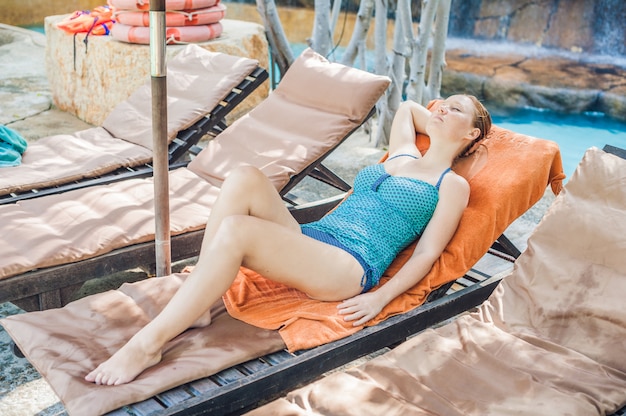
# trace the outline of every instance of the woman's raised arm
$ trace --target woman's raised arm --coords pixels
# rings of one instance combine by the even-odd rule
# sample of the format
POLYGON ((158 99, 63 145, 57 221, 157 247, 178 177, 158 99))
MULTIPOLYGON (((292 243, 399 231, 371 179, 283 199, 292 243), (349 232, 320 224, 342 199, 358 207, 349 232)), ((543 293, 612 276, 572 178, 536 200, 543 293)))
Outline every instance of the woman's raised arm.
POLYGON ((389 154, 392 155, 403 153, 414 154, 419 157, 421 155, 415 145, 415 137, 416 133, 426 133, 426 125, 430 116, 430 111, 420 104, 409 100, 400 104, 393 121, 390 134, 389 147, 389 154))

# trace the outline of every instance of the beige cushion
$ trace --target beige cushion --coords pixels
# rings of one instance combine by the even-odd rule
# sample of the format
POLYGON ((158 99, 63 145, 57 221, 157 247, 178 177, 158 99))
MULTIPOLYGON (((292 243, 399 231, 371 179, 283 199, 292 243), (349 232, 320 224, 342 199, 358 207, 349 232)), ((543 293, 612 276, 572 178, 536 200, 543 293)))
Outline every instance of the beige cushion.
MULTIPOLYGON (((121 247, 154 240, 154 188, 152 178, 125 180, 107 185, 89 187, 73 191, 22 201, 16 204, 0 205, 0 234, 4 236, 16 236, 16 238, 0 238, 0 279, 19 274, 35 269, 73 262, 97 256, 121 247)), ((171 234, 175 235, 203 228, 219 190, 202 180, 184 167, 170 172, 169 178, 170 192, 170 220, 171 234)))
MULTIPOLYGON (((62 184, 81 179, 102 175, 124 166, 137 166, 150 161, 152 156, 151 88, 149 80, 130 97, 114 108, 101 127, 96 127, 72 134, 49 136, 30 143, 23 156, 22 165, 3 169, 0 173, 0 195, 62 184)), ((208 51, 196 45, 189 45, 168 62, 167 92, 168 96, 168 139, 173 140, 179 131, 188 127, 206 115, 258 66, 257 61, 208 51)))
POLYGON ((261 169, 279 190, 286 184, 291 176, 298 173, 333 146, 343 137, 360 125, 390 83, 389 78, 328 61, 311 49, 307 49, 294 61, 274 92, 252 111, 234 123, 207 146, 189 165, 190 169, 217 187, 234 167, 251 164, 261 169))
POLYGON ((354 121, 361 121, 376 103, 390 82, 389 78, 339 64, 330 62, 309 48, 303 52, 299 58, 295 60, 281 81, 275 93, 288 97, 289 101, 299 106, 316 108, 331 113, 342 114, 354 121))
MULTIPOLYGON (((207 51, 192 43, 167 63, 168 127, 168 139, 173 141, 178 131, 188 127, 201 117, 210 112, 220 100, 224 99, 231 90, 259 64, 256 60, 207 51)), ((101 125, 114 136, 152 150, 151 83, 149 79, 143 86, 138 89, 125 101, 114 108, 101 125)))
POLYGON ((103 127, 95 127, 70 134, 63 134, 45 137, 29 145, 23 156, 22 163, 17 166, 0 170, 0 194, 4 195, 8 193, 51 186, 100 175, 110 172, 122 166, 137 166, 150 161, 153 153, 148 149, 129 142, 112 137, 103 127))

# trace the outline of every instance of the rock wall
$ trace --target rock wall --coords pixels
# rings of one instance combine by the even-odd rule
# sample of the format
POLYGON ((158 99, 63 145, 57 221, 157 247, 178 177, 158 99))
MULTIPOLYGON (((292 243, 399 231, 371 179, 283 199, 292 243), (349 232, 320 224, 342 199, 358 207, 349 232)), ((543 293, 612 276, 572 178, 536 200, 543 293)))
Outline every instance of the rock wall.
MULTIPOLYGON (((86 42, 84 34, 79 34, 75 37, 60 30, 55 25, 65 16, 50 16, 45 18, 45 26, 47 42, 46 55, 46 72, 54 103, 60 109, 74 115, 90 124, 99 125, 116 105, 128 98, 133 91, 150 79, 150 49, 148 45, 131 44, 117 41, 108 36, 89 36, 86 42)), ((207 50, 256 59, 263 68, 269 68, 268 57, 268 46, 262 24, 223 19, 221 22, 224 29, 220 38, 198 44, 207 50)), ((270 84, 266 82, 241 104, 237 108, 227 119, 228 124, 255 106, 267 96, 270 84)), ((173 56, 183 49, 185 45, 168 45, 166 51, 167 57, 173 56)))
POLYGON ((446 96, 461 92, 473 94, 485 101, 501 107, 517 108, 527 106, 569 113, 601 112, 617 119, 626 121, 626 68, 598 63, 583 63, 553 56, 533 57, 516 51, 506 54, 483 54, 477 51, 457 50, 449 50, 446 54, 447 66, 443 76, 442 95, 446 96))
POLYGON ((571 51, 619 56, 626 56, 626 2, 622 0, 452 0, 449 35, 478 39, 503 40, 571 51))

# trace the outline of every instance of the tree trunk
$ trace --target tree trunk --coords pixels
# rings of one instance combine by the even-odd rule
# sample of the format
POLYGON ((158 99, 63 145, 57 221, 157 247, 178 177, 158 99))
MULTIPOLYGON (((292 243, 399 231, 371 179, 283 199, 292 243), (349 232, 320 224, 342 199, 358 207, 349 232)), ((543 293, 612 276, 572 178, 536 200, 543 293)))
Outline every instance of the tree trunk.
POLYGON ((426 104, 424 97, 426 68, 426 64, 428 52, 428 47, 433 24, 436 13, 438 0, 424 0, 418 31, 416 49, 413 50, 409 80, 409 84, 407 88, 407 98, 422 104, 426 104))
POLYGON ((278 67, 279 77, 272 76, 274 82, 282 76, 287 70, 293 61, 294 57, 288 40, 283 29, 274 0, 256 0, 257 8, 265 27, 266 35, 270 48, 270 53, 275 65, 278 67))
POLYGON ((328 56, 331 50, 332 38, 330 12, 330 0, 315 0, 315 12, 312 43, 311 42, 311 48, 323 56, 328 56))
POLYGON ((410 0, 398 0, 396 11, 393 45, 393 54, 391 60, 391 66, 388 74, 392 80, 392 82, 385 96, 386 105, 382 106, 385 112, 379 112, 378 128, 375 141, 377 146, 387 146, 389 143, 389 137, 392 121, 400 103, 402 101, 403 89, 406 76, 406 62, 411 53, 412 31, 410 0))
POLYGON ((375 73, 380 75, 388 73, 389 68, 389 62, 388 62, 386 45, 387 41, 387 24, 388 0, 375 0, 375 19, 374 36, 375 58, 375 73))
POLYGON ((347 20, 347 11, 344 11, 342 23, 341 28, 337 34, 337 26, 339 18, 341 14, 342 0, 335 0, 332 6, 331 19, 330 32, 333 36, 331 40, 333 46, 331 50, 328 55, 328 59, 334 61, 338 61, 339 59, 335 53, 335 51, 343 38, 347 20), (335 44, 335 36, 337 40, 335 44))
POLYGON ((351 40, 347 46, 341 61, 344 65, 353 66, 359 52, 365 48, 366 38, 369 28, 374 7, 374 0, 362 0, 360 4, 351 40))
POLYGON ((424 97, 427 102, 440 97, 440 93, 444 67, 445 69, 445 44, 447 36, 451 3, 451 0, 439 0, 436 18, 435 31, 433 35, 433 45, 431 55, 427 92, 424 97))

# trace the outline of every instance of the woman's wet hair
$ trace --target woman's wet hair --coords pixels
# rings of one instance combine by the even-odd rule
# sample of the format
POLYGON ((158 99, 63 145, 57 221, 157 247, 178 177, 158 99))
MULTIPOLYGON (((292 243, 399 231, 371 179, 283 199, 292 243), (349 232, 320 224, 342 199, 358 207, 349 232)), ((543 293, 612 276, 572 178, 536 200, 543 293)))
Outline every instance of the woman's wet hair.
POLYGON ((479 135, 457 156, 460 158, 471 156, 478 148, 479 143, 484 139, 491 129, 492 121, 490 114, 484 105, 473 95, 466 95, 472 102, 474 106, 474 114, 473 127, 478 128, 480 131, 479 135))

